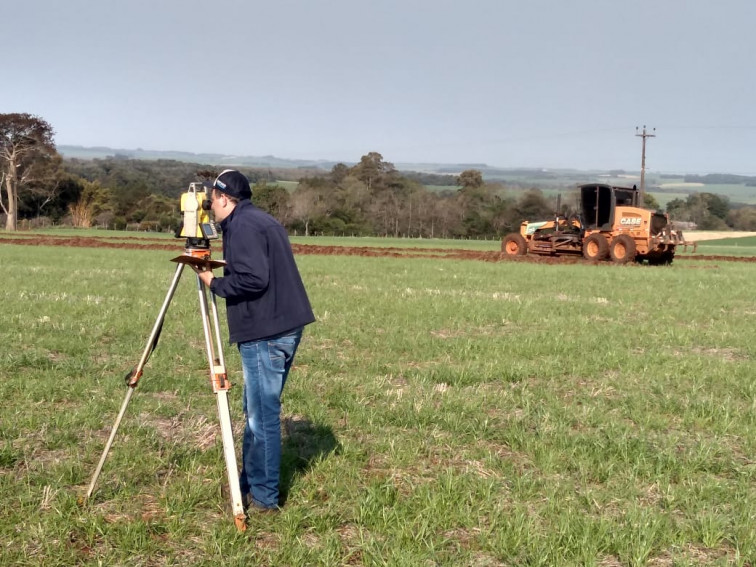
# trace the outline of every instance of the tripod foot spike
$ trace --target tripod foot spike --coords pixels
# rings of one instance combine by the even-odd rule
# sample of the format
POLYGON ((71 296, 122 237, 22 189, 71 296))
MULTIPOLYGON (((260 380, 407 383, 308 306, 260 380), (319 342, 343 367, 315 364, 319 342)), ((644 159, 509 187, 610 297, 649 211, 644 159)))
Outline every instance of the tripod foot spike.
POLYGON ((237 514, 234 518, 234 520, 236 527, 238 531, 242 532, 246 531, 247 526, 246 525, 246 519, 244 514, 237 514))

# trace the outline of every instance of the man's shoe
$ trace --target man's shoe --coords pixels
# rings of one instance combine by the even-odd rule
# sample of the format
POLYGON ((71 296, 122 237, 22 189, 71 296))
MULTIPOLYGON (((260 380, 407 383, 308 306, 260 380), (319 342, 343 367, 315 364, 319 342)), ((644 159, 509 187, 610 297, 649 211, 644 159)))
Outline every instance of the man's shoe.
POLYGON ((247 516, 254 515, 260 515, 277 514, 281 511, 278 506, 274 507, 260 507, 256 505, 251 505, 247 510, 247 516))
POLYGON ((278 506, 266 507, 259 504, 252 499, 251 494, 244 495, 247 497, 246 502, 245 509, 248 516, 252 514, 272 514, 280 512, 280 507, 278 506))

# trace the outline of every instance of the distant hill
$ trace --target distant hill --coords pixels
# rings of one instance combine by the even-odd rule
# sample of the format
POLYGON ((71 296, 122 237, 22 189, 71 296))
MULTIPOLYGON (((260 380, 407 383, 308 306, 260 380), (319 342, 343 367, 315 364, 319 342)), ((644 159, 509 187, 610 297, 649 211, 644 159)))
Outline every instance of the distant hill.
POLYGON ((320 168, 328 171, 339 162, 320 160, 296 160, 280 158, 273 156, 242 156, 207 153, 196 153, 177 151, 165 151, 137 149, 117 149, 106 147, 89 147, 65 145, 58 145, 57 150, 64 158, 95 159, 114 158, 144 160, 174 160, 184 162, 223 166, 238 166, 268 168, 320 168))
MULTIPOLYGON (((330 171, 338 162, 350 166, 358 162, 318 160, 301 160, 281 158, 274 156, 248 156, 172 151, 145 150, 141 148, 127 149, 104 147, 87 147, 71 145, 58 145, 57 150, 66 158, 91 159, 114 158, 144 160, 171 160, 221 166, 239 166, 261 168, 296 169, 304 168, 311 169, 315 168, 330 171)), ((447 175, 458 175, 463 171, 471 169, 479 170, 488 179, 505 179, 515 177, 524 177, 536 179, 547 179, 578 173, 573 170, 549 170, 538 168, 518 168, 506 169, 490 166, 484 163, 444 163, 393 163, 399 171, 431 173, 447 175)))
MULTIPOLYGON (((486 181, 505 183, 509 188, 520 189, 538 187, 547 192, 561 190, 583 183, 600 182, 625 186, 639 183, 639 172, 619 170, 591 170, 532 168, 501 168, 482 163, 394 163, 395 168, 403 173, 414 173, 456 177, 463 171, 473 169, 480 171, 486 181)), ((86 160, 109 158, 143 160, 173 160, 181 162, 224 167, 242 167, 275 170, 307 170, 308 175, 317 169, 327 173, 339 162, 351 167, 357 162, 318 160, 302 160, 282 158, 274 156, 248 156, 136 149, 116 149, 108 147, 88 147, 69 145, 61 145, 56 148, 66 159, 75 158, 86 160)), ((738 175, 712 174, 701 176, 692 176, 682 173, 654 172, 646 177, 647 188, 650 193, 664 194, 663 202, 675 198, 686 198, 688 194, 704 190, 727 196, 733 203, 756 204, 756 178, 738 175)), ((282 178, 295 177, 299 174, 293 171, 282 178)))
MULTIPOLYGON (((393 163, 399 172, 435 191, 445 191, 457 186, 457 178, 461 172, 471 169, 479 170, 486 182, 501 183, 510 191, 521 191, 537 188, 547 195, 567 194, 581 184, 597 182, 623 186, 632 186, 640 183, 639 171, 626 171, 621 169, 593 170, 534 168, 501 168, 482 163, 393 163)), ((178 162, 218 168, 232 167, 263 171, 267 179, 275 179, 279 182, 293 184, 288 189, 293 191, 299 178, 330 172, 338 162, 352 167, 357 161, 302 160, 281 158, 274 156, 247 156, 136 149, 116 149, 108 147, 87 147, 61 144, 57 149, 67 159, 90 160, 94 159, 153 160, 172 160, 178 162)), ((691 176, 684 173, 653 172, 646 175, 646 189, 663 208, 674 199, 686 200, 691 194, 702 192, 712 193, 727 198, 733 206, 756 205, 756 177, 722 174, 691 176)))

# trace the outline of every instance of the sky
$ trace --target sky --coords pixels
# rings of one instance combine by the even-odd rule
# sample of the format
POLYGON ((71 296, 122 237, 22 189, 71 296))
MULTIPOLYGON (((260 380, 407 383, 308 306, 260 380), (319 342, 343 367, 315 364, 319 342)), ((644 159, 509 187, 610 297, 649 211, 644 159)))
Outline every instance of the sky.
POLYGON ((676 173, 731 173, 756 175, 756 32, 756 2, 750 0, 215 0, 0 0, 5 49, 0 61, 0 113, 24 112, 40 116, 53 126, 57 144, 356 162, 372 150, 391 163, 479 163, 506 168, 641 169, 641 139, 635 130, 647 125, 646 171, 676 173))

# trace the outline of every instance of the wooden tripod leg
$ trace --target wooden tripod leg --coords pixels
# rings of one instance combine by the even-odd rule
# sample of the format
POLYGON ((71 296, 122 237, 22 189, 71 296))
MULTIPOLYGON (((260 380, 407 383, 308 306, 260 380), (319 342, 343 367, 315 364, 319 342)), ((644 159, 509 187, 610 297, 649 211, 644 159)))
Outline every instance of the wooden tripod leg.
POLYGON ((218 412, 221 429, 224 453, 231 498, 231 506, 235 524, 240 531, 244 531, 246 528, 245 517, 239 480, 236 456, 228 401, 227 390, 216 391, 218 412))
POLYGON ((97 466, 90 482, 87 492, 83 499, 84 502, 91 497, 107 456, 112 445, 119 427, 121 421, 134 391, 134 387, 129 387, 120 411, 112 429, 110 435, 97 466))
POLYGON ((197 275, 199 297, 210 373, 211 384, 217 400, 217 404, 229 490, 231 497, 231 508, 237 530, 244 531, 246 528, 245 516, 238 476, 239 474, 235 451, 228 399, 228 391, 231 385, 227 377, 220 339, 219 325, 215 297, 211 294, 212 300, 214 329, 217 342, 217 356, 213 346, 210 316, 208 309, 206 290, 201 280, 197 275))
POLYGON ((183 270, 184 264, 178 264, 175 270, 173 278, 140 360, 138 364, 127 377, 127 383, 129 388, 108 440, 92 478, 86 494, 81 500, 85 501, 91 497, 101 471, 132 395, 142 375, 143 368, 157 344, 166 313, 174 295, 183 270))

